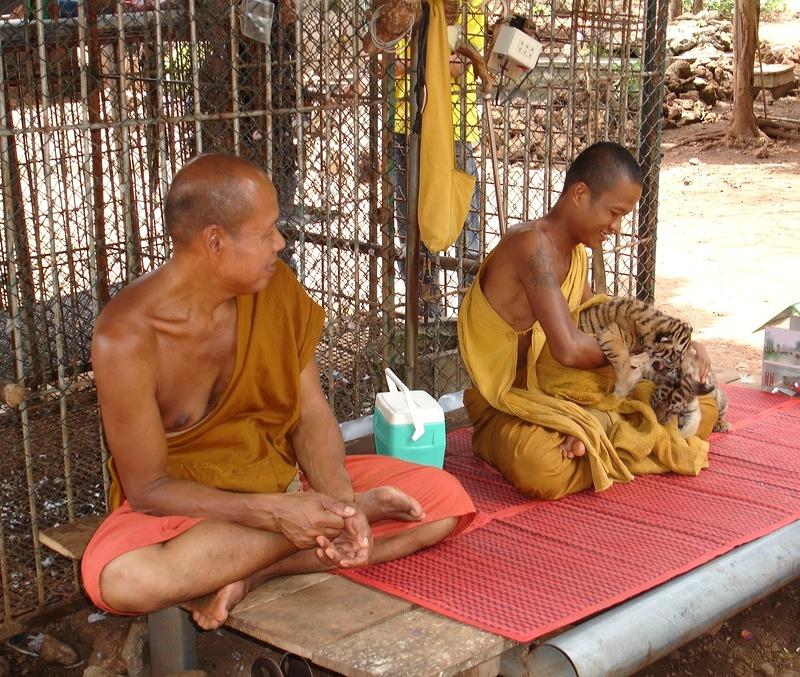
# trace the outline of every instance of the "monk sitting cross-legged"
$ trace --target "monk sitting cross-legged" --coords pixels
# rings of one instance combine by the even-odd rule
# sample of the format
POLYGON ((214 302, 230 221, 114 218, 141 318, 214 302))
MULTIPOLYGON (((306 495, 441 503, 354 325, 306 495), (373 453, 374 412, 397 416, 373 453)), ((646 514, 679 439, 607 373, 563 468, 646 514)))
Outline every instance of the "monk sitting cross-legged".
MULTIPOLYGON (((511 228, 484 262, 461 306, 458 323, 460 353, 475 385, 463 397, 474 427, 473 447, 482 458, 496 467, 522 492, 536 497, 553 499, 592 487, 601 491, 616 481, 627 482, 636 474, 674 472, 694 475, 707 465, 707 439, 718 413, 712 397, 701 398, 703 417, 698 436, 684 441, 674 421, 666 426, 659 425, 649 402, 648 384, 641 382, 626 400, 612 394, 613 376, 596 338, 577 329, 576 319, 581 306, 605 300, 592 295, 588 283, 588 259, 585 247, 600 247, 606 237, 619 233, 622 218, 633 210, 642 194, 642 170, 629 152, 617 144, 604 142, 589 147, 578 156, 567 171, 564 188, 555 206, 543 218, 511 228)), ((700 378, 705 381, 710 365, 704 349, 696 342, 691 345, 701 361, 700 378)))
POLYGON ((277 256, 285 243, 276 226, 279 215, 275 189, 265 174, 251 163, 228 155, 202 155, 186 164, 174 179, 165 202, 165 221, 175 252, 164 265, 118 292, 98 318, 93 338, 92 357, 103 422, 111 454, 111 513, 92 538, 82 560, 83 583, 95 605, 116 613, 140 614, 191 600, 195 620, 206 629, 224 624, 229 612, 254 585, 280 575, 354 567, 401 557, 461 531, 475 514, 473 504, 458 482, 444 471, 377 456, 346 456, 339 427, 323 394, 314 355, 325 315, 277 256))

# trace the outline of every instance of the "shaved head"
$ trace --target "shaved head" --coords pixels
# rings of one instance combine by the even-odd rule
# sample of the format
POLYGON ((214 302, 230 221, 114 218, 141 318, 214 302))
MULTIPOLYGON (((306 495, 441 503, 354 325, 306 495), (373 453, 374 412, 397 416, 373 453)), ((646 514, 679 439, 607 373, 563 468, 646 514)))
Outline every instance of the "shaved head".
POLYGON ((258 167, 247 160, 227 154, 211 153, 195 157, 186 163, 175 176, 168 191, 165 204, 165 227, 176 246, 188 245, 208 225, 217 225, 236 236, 240 226, 255 209, 265 208, 269 205, 256 204, 258 190, 265 182, 270 185, 272 199, 276 200, 274 189, 267 175, 258 167))
POLYGON ((622 146, 613 142, 598 142, 583 150, 575 159, 567 170, 562 194, 566 193, 571 186, 578 182, 584 183, 589 189, 594 200, 612 188, 622 179, 626 179, 639 186, 643 186, 643 176, 642 169, 630 152, 622 146))

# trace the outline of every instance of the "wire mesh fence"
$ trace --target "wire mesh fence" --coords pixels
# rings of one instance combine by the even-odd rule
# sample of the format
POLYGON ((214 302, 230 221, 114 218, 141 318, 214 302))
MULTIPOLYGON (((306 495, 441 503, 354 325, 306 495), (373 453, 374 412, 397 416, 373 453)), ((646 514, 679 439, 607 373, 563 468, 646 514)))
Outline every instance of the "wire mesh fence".
MULTIPOLYGON (((25 614, 64 599, 80 589, 76 566, 41 549, 39 530, 105 510, 106 455, 91 371, 90 340, 94 318, 115 291, 167 259, 171 250, 162 225, 162 202, 172 176, 190 156, 211 150, 241 154, 271 173, 278 192, 287 244, 283 256, 328 315, 317 357, 327 394, 339 421, 370 413, 386 365, 399 372, 412 363, 418 384, 437 395, 463 388, 469 382, 457 356, 455 322, 459 302, 485 254, 500 238, 499 206, 511 223, 538 218, 557 200, 568 161, 597 139, 617 140, 638 153, 648 177, 640 206, 607 251, 592 253, 595 289, 652 299, 666 13, 666 5, 656 0, 576 0, 554 4, 516 0, 509 9, 524 18, 544 47, 538 64, 519 86, 501 87, 488 102, 471 68, 454 68, 454 145, 457 165, 478 178, 466 227, 454 245, 444 253, 422 252, 418 279, 407 277, 410 190, 417 158, 409 146, 409 70, 414 46, 371 55, 361 48, 371 9, 363 0, 277 1, 185 0, 153 3, 136 0, 1 0, 0 11, 0 161, 4 222, 0 240, 0 380, 24 384, 28 394, 20 407, 0 406, 0 457, 6 470, 0 484, 0 560, 3 629, 25 614), (258 17, 268 3, 273 21, 242 24, 244 13, 258 17), (487 125, 492 124, 498 141, 498 163, 493 166, 487 125), (411 309, 407 294, 420 301, 411 309)), ((497 18, 492 7, 466 0, 458 7, 465 36, 481 53, 487 49, 497 18)))

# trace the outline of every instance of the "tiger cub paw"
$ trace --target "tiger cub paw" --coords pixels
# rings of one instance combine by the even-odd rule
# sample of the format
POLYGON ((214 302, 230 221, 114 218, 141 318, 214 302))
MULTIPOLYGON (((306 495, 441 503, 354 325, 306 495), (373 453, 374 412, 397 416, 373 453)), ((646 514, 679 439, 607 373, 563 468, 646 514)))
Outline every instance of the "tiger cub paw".
POLYGON ((641 367, 636 367, 632 364, 630 352, 618 325, 614 323, 597 333, 597 340, 602 351, 613 368, 615 379, 614 395, 624 398, 629 394, 635 385, 641 378, 641 367))
POLYGON ((731 429, 731 424, 724 419, 720 419, 714 424, 713 429, 714 432, 729 432, 731 429))

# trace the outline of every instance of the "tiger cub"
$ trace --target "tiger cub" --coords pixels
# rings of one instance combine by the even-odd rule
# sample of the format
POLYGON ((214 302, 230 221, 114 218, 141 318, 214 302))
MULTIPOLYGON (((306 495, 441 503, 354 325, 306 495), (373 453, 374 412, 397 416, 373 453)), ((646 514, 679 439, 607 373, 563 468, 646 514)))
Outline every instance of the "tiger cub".
POLYGON ((706 383, 699 381, 699 361, 694 351, 690 349, 684 358, 680 366, 671 368, 659 373, 645 368, 643 372, 645 377, 653 381, 655 385, 651 398, 651 405, 659 422, 664 424, 673 416, 677 416, 679 429, 684 439, 693 436, 697 433, 701 418, 700 408, 698 396, 708 394, 713 392, 718 411, 718 418, 713 427, 714 432, 726 432, 730 430, 730 425, 725 419, 728 406, 727 396, 719 386, 713 372, 709 371, 706 383))
POLYGON ((681 363, 691 343, 692 328, 688 323, 670 316, 639 300, 613 296, 608 302, 595 305, 581 311, 578 318, 578 327, 586 333, 595 335, 604 354, 614 370, 615 382, 614 394, 624 398, 643 377, 643 367, 659 372, 681 363), (645 364, 633 366, 630 353, 646 353, 649 358, 645 364))

